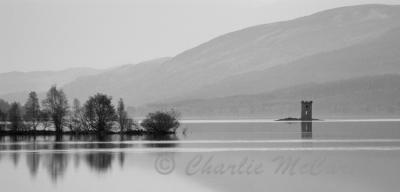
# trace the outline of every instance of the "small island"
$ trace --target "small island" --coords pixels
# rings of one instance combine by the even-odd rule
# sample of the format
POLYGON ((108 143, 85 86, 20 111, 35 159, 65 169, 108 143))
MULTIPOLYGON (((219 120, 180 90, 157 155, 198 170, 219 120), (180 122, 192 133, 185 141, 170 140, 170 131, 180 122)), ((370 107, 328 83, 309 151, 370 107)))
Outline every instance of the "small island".
POLYGON ((304 120, 300 118, 286 117, 288 118, 279 119, 274 121, 323 121, 320 119, 314 119, 308 120, 304 120))

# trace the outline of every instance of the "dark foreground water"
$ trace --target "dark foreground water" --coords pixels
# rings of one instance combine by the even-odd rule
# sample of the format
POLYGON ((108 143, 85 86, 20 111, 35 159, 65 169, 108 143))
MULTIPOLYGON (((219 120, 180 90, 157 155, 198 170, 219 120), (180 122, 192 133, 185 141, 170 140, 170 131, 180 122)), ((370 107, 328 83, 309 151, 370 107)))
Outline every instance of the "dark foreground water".
POLYGON ((175 191, 300 191, 398 191, 400 187, 400 122, 383 120, 358 121, 354 120, 305 123, 295 122, 274 122, 261 120, 257 121, 228 122, 222 121, 207 122, 201 121, 184 123, 176 136, 157 137, 143 136, 119 136, 91 137, 87 136, 77 137, 69 136, 57 137, 53 136, 23 137, 0 137, 0 191, 19 191, 23 192, 32 191, 44 192, 51 191, 81 192, 85 191, 175 191))

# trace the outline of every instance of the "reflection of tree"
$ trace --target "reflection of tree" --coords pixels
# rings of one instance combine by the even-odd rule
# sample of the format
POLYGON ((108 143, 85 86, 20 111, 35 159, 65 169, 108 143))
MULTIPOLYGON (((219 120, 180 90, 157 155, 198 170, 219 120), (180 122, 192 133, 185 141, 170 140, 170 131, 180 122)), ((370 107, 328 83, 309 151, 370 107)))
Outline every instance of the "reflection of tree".
POLYGON ((75 153, 73 156, 74 166, 75 168, 79 168, 81 159, 80 156, 80 154, 79 153, 75 153))
MULTIPOLYGON (((125 160, 125 153, 121 151, 121 152, 118 153, 118 158, 120 167, 123 167, 125 160)), ((120 135, 120 141, 119 148, 122 149, 126 147, 126 146, 123 142, 125 141, 126 137, 124 135, 120 135)))
POLYGON ((63 136, 61 135, 56 135, 55 139, 55 143, 54 144, 53 149, 58 150, 65 149, 65 145, 62 143, 63 139, 63 136))
MULTIPOLYGON (((9 149, 13 151, 11 155, 12 163, 13 161, 14 166, 17 166, 19 161, 20 155, 21 154, 17 151, 21 149, 21 146, 17 144, 13 144, 9 147, 11 148, 9 149)), ((22 137, 18 136, 14 136, 10 138, 10 139, 12 143, 16 143, 22 140, 22 137)))
MULTIPOLYGON (((36 176, 37 174, 40 162, 40 154, 35 152, 31 153, 28 153, 26 156, 27 165, 30 172, 32 176, 36 176)), ((37 150, 36 137, 37 136, 34 136, 28 139, 31 141, 32 138, 32 144, 27 147, 31 150, 37 150)))
POLYGON ((66 154, 62 153, 57 153, 50 155, 49 160, 47 166, 48 173, 49 173, 53 181, 56 181, 63 176, 66 170, 68 163, 68 159, 66 154))
MULTIPOLYGON (((0 143, 5 143, 6 141, 4 136, 0 136, 0 143)), ((6 149, 6 145, 0 145, 0 150, 5 150, 6 149)))
MULTIPOLYGON (((86 155, 86 161, 90 167, 99 172, 103 172, 108 170, 111 166, 112 162, 114 158, 113 153, 109 152, 99 152, 97 153, 90 153, 86 155)), ((89 148, 93 149, 97 149, 112 148, 114 144, 108 143, 104 143, 102 142, 112 141, 112 137, 109 135, 102 135, 100 134, 90 139, 100 142, 96 143, 90 144, 89 148)))
POLYGON ((125 160, 125 153, 124 152, 120 152, 118 155, 118 158, 120 167, 123 167, 125 160))
POLYGON ((13 152, 11 156, 11 158, 15 167, 18 165, 20 154, 16 152, 13 152))
MULTIPOLYGON (((148 135, 144 136, 144 140, 149 141, 174 141, 179 140, 176 134, 164 134, 160 135, 148 135)), ((170 148, 177 147, 177 144, 175 143, 148 143, 150 144, 145 144, 146 147, 153 148, 165 148, 172 147, 170 148)))
POLYGON ((40 155, 37 153, 28 153, 26 157, 27 165, 30 172, 32 176, 36 176, 37 174, 40 162, 40 155))
MULTIPOLYGON (((73 160, 72 164, 75 164, 75 167, 82 166, 87 166, 99 173, 103 173, 112 169, 113 160, 117 160, 116 163, 123 167, 126 160, 126 155, 123 150, 119 151, 119 149, 140 147, 136 144, 123 141, 174 141, 179 139, 174 133, 169 135, 102 135, 98 136, 94 135, 82 135, 78 136, 74 135, 54 136, 38 136, 34 137, 30 136, 0 137, 0 142, 9 142, 15 144, 4 145, 0 145, 0 150, 8 151, 13 151, 13 152, 2 155, 17 166, 20 159, 20 156, 26 158, 21 161, 26 160, 26 166, 32 177, 34 178, 38 175, 39 169, 42 169, 49 174, 52 181, 56 182, 62 179, 66 172, 70 160, 73 160), (71 147, 81 149, 94 149, 90 152, 85 154, 79 153, 71 154, 64 151, 70 149, 71 147), (62 141, 89 141, 89 143, 76 145, 67 144, 62 141), (34 150, 56 150, 49 153, 44 154, 34 150), (21 149, 33 151, 21 156, 21 149), (48 144, 38 144, 37 139, 38 141, 51 142, 48 144), (22 145, 17 143, 19 142, 25 142, 30 144, 28 145, 22 145), (108 151, 93 151, 95 150, 101 150, 105 149, 108 151), (121 142, 108 142, 111 141, 119 141, 121 142), (116 154, 113 150, 117 150, 116 154)), ((141 147, 176 147, 177 143, 148 143, 141 147)))
MULTIPOLYGON (((68 155, 62 152, 54 152, 56 153, 53 153, 49 156, 49 160, 47 165, 47 169, 53 181, 57 181, 59 178, 63 176, 66 170, 68 163, 68 155)), ((65 145, 61 143, 63 139, 62 136, 58 135, 57 135, 55 140, 56 142, 53 147, 53 149, 58 150, 60 150, 65 149, 65 145)))
POLYGON ((109 135, 97 135, 95 138, 96 140, 100 142, 100 143, 92 145, 94 149, 95 148, 101 148, 99 149, 108 148, 112 148, 114 147, 112 143, 107 143, 105 142, 112 141, 112 137, 109 135))
POLYGON ((86 155, 86 160, 89 166, 99 172, 104 172, 108 170, 111 166, 113 159, 113 154, 108 152, 101 152, 97 153, 91 153, 86 155))

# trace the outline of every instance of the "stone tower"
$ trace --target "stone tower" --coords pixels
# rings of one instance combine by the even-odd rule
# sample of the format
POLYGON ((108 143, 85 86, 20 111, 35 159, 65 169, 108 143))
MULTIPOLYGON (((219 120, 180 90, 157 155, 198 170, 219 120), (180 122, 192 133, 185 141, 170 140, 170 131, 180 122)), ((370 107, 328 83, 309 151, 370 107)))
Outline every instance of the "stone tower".
POLYGON ((310 101, 301 101, 301 120, 306 121, 311 121, 312 119, 312 103, 314 102, 310 101))

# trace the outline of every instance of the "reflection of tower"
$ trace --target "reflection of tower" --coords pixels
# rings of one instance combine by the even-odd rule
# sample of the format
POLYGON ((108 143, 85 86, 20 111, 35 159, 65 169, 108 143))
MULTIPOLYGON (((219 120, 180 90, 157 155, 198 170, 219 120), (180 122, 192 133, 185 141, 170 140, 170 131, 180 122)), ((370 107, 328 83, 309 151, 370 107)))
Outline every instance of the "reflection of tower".
POLYGON ((311 121, 312 119, 312 103, 314 102, 310 101, 301 101, 301 120, 306 121, 311 121))
POLYGON ((311 121, 307 122, 303 121, 302 123, 301 121, 301 133, 302 139, 311 139, 312 137, 312 123, 311 121))

